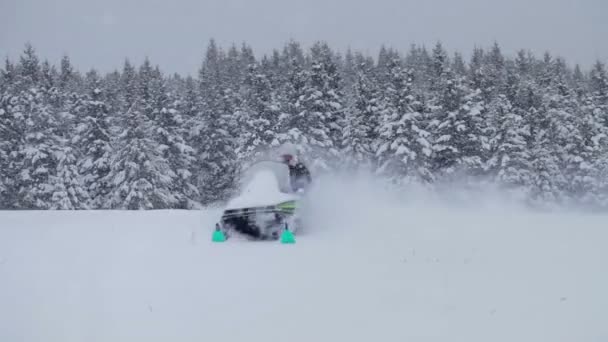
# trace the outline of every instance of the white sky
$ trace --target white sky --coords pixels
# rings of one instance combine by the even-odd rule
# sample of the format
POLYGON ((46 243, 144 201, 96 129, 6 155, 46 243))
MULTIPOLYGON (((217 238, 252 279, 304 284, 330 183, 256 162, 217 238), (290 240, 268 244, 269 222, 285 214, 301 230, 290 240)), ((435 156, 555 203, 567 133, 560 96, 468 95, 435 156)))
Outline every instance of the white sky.
POLYGON ((432 46, 440 39, 450 52, 459 51, 467 56, 474 46, 488 47, 496 40, 508 55, 520 48, 530 49, 539 54, 548 51, 567 58, 570 64, 579 63, 586 67, 598 59, 605 61, 608 57, 608 35, 608 0, 327 0, 167 0, 163 1, 127 0, 0 0, 0 57, 17 58, 27 41, 31 42, 43 58, 58 62, 62 54, 68 54, 75 65, 82 69, 96 68, 104 72, 121 66, 126 56, 138 64, 146 55, 166 72, 196 73, 208 41, 213 37, 226 48, 230 43, 248 42, 258 54, 268 53, 273 48, 280 48, 290 39, 299 40, 306 47, 316 40, 324 40, 343 52, 348 46, 375 55, 382 43, 405 52, 412 42, 432 46))

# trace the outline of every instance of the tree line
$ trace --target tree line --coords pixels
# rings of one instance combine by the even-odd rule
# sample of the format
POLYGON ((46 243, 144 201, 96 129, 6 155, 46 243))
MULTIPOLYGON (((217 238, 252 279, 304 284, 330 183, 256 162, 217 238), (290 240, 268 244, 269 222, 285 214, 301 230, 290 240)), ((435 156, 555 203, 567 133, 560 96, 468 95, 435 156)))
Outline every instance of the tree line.
POLYGON ((468 60, 437 43, 430 49, 415 44, 405 53, 383 46, 375 58, 357 51, 338 52, 322 41, 306 49, 294 40, 258 59, 247 44, 225 48, 210 40, 197 77, 165 74, 147 59, 137 67, 127 59, 121 69, 102 74, 94 69, 83 73, 75 69, 67 55, 56 65, 42 60, 28 43, 17 61, 6 59, 0 73, 0 209, 134 209, 187 208, 219 202, 234 194, 241 165, 256 158, 263 150, 289 143, 296 147, 316 173, 366 168, 393 187, 421 185, 431 188, 454 181, 498 186, 501 190, 519 192, 529 204, 577 204, 599 209, 608 209, 608 77, 604 64, 599 61, 586 71, 546 52, 541 58, 524 49, 511 57, 505 56, 497 43, 488 48, 475 48, 468 60))

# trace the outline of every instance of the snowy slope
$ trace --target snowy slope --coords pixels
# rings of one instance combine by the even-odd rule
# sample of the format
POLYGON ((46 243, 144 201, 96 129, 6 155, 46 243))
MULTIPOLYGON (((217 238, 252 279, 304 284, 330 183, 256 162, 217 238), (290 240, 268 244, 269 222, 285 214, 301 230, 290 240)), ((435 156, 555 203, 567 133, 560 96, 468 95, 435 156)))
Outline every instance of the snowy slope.
POLYGON ((78 212, 0 212, 0 341, 309 341, 608 341, 608 258, 606 217, 577 214, 535 214, 504 206, 451 207, 421 196, 413 203, 397 200, 363 186, 347 186, 343 183, 326 183, 312 194, 316 204, 308 209, 310 228, 292 245, 235 241, 224 244, 210 244, 210 235, 220 211, 78 212))

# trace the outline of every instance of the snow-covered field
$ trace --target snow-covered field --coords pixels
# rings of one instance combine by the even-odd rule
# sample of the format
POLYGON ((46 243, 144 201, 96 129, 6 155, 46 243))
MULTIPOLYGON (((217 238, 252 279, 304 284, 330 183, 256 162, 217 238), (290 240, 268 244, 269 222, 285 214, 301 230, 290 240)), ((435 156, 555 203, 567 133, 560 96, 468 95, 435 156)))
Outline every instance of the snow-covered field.
POLYGON ((296 245, 282 245, 278 243, 233 241, 223 244, 211 244, 210 235, 220 211, 66 212, 0 212, 0 341, 116 342, 121 341, 412 341, 608 341, 608 216, 569 213, 537 214, 480 199, 477 206, 454 206, 420 198, 413 203, 396 200, 364 186, 346 186, 346 182, 329 182, 311 194, 315 204, 308 209, 308 229, 298 236, 296 245))

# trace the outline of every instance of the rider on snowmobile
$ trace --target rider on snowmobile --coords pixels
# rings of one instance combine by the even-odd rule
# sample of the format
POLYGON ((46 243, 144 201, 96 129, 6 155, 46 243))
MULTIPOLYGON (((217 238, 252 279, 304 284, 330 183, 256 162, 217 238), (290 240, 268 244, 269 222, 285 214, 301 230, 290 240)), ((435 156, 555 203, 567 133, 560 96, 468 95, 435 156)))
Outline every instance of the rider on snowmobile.
POLYGON ((295 156, 291 154, 282 154, 282 162, 288 166, 291 186, 293 191, 296 192, 303 190, 311 183, 312 179, 309 171, 303 163, 297 160, 295 156))

